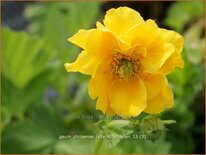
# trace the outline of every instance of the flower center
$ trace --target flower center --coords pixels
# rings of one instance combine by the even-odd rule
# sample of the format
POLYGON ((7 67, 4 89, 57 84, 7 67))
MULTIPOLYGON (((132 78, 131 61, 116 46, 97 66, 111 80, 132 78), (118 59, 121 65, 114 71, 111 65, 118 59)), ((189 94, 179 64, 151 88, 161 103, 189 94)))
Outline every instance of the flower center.
POLYGON ((128 80, 135 76, 136 75, 138 75, 141 70, 141 65, 140 61, 136 55, 130 56, 119 53, 118 53, 114 56, 112 64, 113 71, 114 71, 117 78, 119 79, 128 80))
POLYGON ((134 68, 134 64, 130 61, 124 58, 123 57, 120 61, 120 64, 118 70, 119 76, 125 80, 129 79, 130 75, 131 77, 134 72, 133 70, 134 68))

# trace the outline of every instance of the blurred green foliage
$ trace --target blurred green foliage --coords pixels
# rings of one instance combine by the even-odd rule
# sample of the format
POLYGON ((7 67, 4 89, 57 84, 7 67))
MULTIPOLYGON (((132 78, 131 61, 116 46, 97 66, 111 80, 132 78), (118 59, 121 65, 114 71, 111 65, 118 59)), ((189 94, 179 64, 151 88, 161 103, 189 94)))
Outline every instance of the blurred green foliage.
POLYGON ((170 27, 184 35, 185 40, 184 43, 183 55, 185 66, 183 70, 178 69, 173 73, 168 76, 169 81, 170 81, 174 91, 175 99, 175 104, 174 108, 167 113, 163 114, 163 117, 168 118, 172 118, 177 121, 176 129, 172 129, 175 134, 168 134, 167 137, 170 142, 172 142, 172 146, 171 149, 173 153, 190 153, 194 151, 195 147, 198 147, 196 143, 198 138, 191 134, 197 134, 197 131, 193 130, 199 129, 198 133, 204 137, 205 129, 203 124, 197 124, 200 118, 204 123, 204 100, 203 93, 204 95, 205 66, 204 62, 205 62, 204 56, 205 50, 205 38, 204 33, 205 25, 204 26, 205 17, 204 16, 205 6, 204 2, 199 2, 177 2, 172 5, 169 10, 167 16, 165 20, 165 24, 170 27))
MULTIPOLYGON (((2 28, 2 119, 2 153, 85 153, 89 154, 93 150, 94 140, 68 139, 62 140, 58 139, 60 135, 75 134, 93 134, 97 133, 97 128, 94 124, 98 121, 94 119, 75 119, 75 116, 86 115, 100 115, 100 111, 95 111, 95 102, 90 99, 87 94, 87 83, 89 77, 78 73, 66 73, 64 66, 64 62, 72 62, 77 55, 80 49, 73 45, 67 42, 67 38, 74 34, 80 29, 87 29, 93 26, 98 17, 102 17, 99 2, 45 2, 43 3, 27 4, 26 8, 25 15, 30 21, 30 24, 25 32, 14 32, 6 28, 2 28)), ((177 124, 166 134, 154 143, 146 140, 129 140, 125 139, 119 142, 104 141, 101 146, 100 153, 193 153, 197 147, 196 138, 193 134, 200 135, 204 140, 204 124, 198 124, 198 120, 200 116, 204 116, 203 106, 204 82, 204 53, 205 49, 204 26, 204 2, 174 2, 168 10, 164 24, 174 30, 179 32, 184 35, 185 39, 183 55, 185 63, 184 70, 176 69, 168 78, 175 95, 175 104, 173 108, 161 114, 161 118, 177 120, 177 124), (115 147, 110 147, 112 142, 118 145, 115 147)), ((119 129, 112 129, 110 132, 117 134, 119 129)))

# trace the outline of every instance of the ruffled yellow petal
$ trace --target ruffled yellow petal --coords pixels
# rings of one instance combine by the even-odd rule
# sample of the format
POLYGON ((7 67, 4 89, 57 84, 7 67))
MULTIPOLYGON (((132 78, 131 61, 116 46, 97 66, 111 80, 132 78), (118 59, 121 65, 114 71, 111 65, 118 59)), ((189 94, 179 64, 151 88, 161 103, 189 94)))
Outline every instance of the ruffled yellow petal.
POLYGON ((101 58, 106 56, 109 55, 113 54, 114 51, 118 51, 122 49, 119 47, 123 46, 123 42, 120 41, 112 32, 100 29, 93 29, 89 30, 81 30, 76 34, 67 40, 79 46, 89 53, 95 55, 93 56, 101 57, 101 58))
POLYGON ((118 52, 121 53, 125 55, 129 55, 132 56, 130 55, 141 57, 145 57, 147 54, 147 48, 146 50, 145 46, 137 44, 137 45, 134 46, 118 52))
POLYGON ((111 115, 115 114, 113 110, 111 109, 111 105, 109 100, 108 97, 108 90, 110 89, 111 85, 110 80, 108 78, 104 78, 102 79, 97 83, 98 85, 97 89, 98 93, 98 97, 96 105, 96 109, 99 110, 101 110, 104 114, 111 115))
POLYGON ((164 65, 163 65, 159 71, 159 73, 165 74, 169 74, 171 72, 177 67, 183 68, 184 67, 184 63, 181 54, 183 46, 183 42, 184 40, 182 36, 177 33, 176 32, 163 29, 161 29, 161 31, 163 38, 164 41, 168 42, 173 45, 175 49, 173 53, 167 60, 164 65))
POLYGON ((137 25, 136 25, 130 29, 129 30, 126 34, 123 39, 130 45, 133 46, 137 44, 141 44, 145 46, 146 46, 147 50, 148 49, 156 47, 160 44, 161 44, 160 39, 160 33, 159 33, 157 24, 152 20, 148 20, 146 21, 141 23, 137 25))
POLYGON ((113 110, 111 109, 110 104, 108 97, 108 92, 110 89, 111 85, 113 82, 114 81, 112 76, 110 72, 107 72, 108 67, 109 63, 109 62, 107 59, 106 61, 102 61, 104 62, 100 64, 95 75, 91 78, 89 83, 88 90, 89 95, 92 99, 96 99, 98 97, 96 105, 96 109, 100 110, 104 113, 108 115, 110 115, 114 114, 113 110))
POLYGON ((97 98, 97 86, 96 88, 97 84, 98 78, 94 77, 91 77, 90 81, 89 79, 88 89, 88 93, 89 95, 93 100, 97 98))
POLYGON ((156 72, 156 71, 162 67, 162 66, 171 55, 174 51, 174 46, 168 43, 165 43, 162 48, 160 45, 160 47, 155 49, 151 49, 147 50, 147 54, 144 58, 143 57, 141 61, 145 72, 152 73, 156 72))
POLYGON ((142 45, 146 48, 147 52, 147 55, 144 57, 146 58, 141 59, 143 67, 146 72, 152 73, 156 71, 163 65, 170 55, 174 52, 174 48, 171 44, 164 42, 161 36, 160 30, 156 24, 153 20, 147 20, 147 21, 138 25, 137 25, 128 31, 127 36, 126 34, 124 38, 125 42, 126 42, 132 46, 136 45, 137 44, 142 45))
POLYGON ((87 40, 87 37, 89 34, 90 33, 94 30, 93 29, 89 30, 84 30, 82 29, 80 30, 73 36, 68 39, 68 41, 79 46, 84 49, 85 49, 86 44, 87 40))
POLYGON ((101 58, 101 59, 107 56, 111 56, 114 52, 120 50, 119 46, 120 42, 118 40, 112 33, 108 31, 104 31, 97 29, 94 30, 94 31, 87 36, 87 42, 86 47, 85 47, 87 51, 95 55, 96 56, 101 58))
POLYGON ((146 88, 147 94, 147 100, 149 100, 155 97, 161 92, 163 88, 166 84, 167 82, 165 77, 161 75, 155 74, 157 75, 151 74, 143 74, 142 76, 141 74, 141 79, 142 79, 146 88))
POLYGON ((147 106, 145 110, 143 111, 150 114, 157 114, 162 112, 166 108, 171 108, 173 105, 173 93, 170 87, 167 83, 159 94, 155 97, 147 101, 147 106))
POLYGON ((143 19, 138 12, 130 8, 126 7, 120 7, 116 9, 111 9, 106 13, 104 21, 103 21, 105 26, 110 30, 112 31, 119 36, 123 35, 132 27, 144 21, 143 19))
POLYGON ((100 110, 105 114, 109 116, 113 115, 116 113, 111 109, 109 99, 108 101, 108 96, 107 96, 103 94, 103 95, 98 97, 96 105, 96 109, 99 110, 100 110))
POLYGON ((97 29, 106 30, 108 30, 104 25, 99 22, 96 22, 96 25, 97 29))
POLYGON ((83 51, 78 55, 78 56, 75 62, 71 63, 66 63, 64 64, 67 71, 70 72, 79 72, 83 74, 87 74, 90 75, 94 73, 100 62, 94 57, 90 54, 87 53, 89 52, 83 51))
POLYGON ((87 74, 92 75, 95 73, 96 69, 101 62, 102 62, 104 58, 109 59, 115 52, 120 50, 121 42, 120 43, 111 32, 107 31, 103 31, 95 29, 89 31, 83 30, 79 31, 78 34, 75 35, 71 38, 68 40, 80 46, 86 50, 82 52, 81 52, 78 57, 76 61, 73 63, 66 63, 65 66, 68 72, 80 72, 84 74, 87 74))
POLYGON ((121 52, 122 51, 126 51, 131 48, 130 45, 129 45, 123 40, 112 31, 108 29, 103 25, 99 22, 97 22, 96 25, 97 29, 111 33, 113 36, 114 37, 115 37, 118 43, 119 49, 118 51, 121 52))
POLYGON ((126 81, 116 81, 112 86, 110 91, 109 92, 109 99, 111 103, 111 107, 114 112, 118 115, 124 117, 136 116, 138 115, 145 109, 146 105, 146 89, 141 79, 137 78, 136 80, 126 81))

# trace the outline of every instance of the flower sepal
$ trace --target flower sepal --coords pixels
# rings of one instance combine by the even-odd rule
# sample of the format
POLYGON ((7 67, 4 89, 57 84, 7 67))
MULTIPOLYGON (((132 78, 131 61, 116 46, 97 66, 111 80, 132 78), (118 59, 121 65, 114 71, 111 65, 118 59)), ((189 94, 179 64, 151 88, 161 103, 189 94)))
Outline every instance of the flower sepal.
POLYGON ((100 130, 102 135, 99 135, 103 137, 103 140, 107 141, 110 147, 115 147, 121 140, 122 139, 126 137, 132 133, 133 133, 133 125, 130 120, 113 120, 112 117, 106 117, 105 120, 101 120, 99 121, 95 124, 99 129, 100 130))

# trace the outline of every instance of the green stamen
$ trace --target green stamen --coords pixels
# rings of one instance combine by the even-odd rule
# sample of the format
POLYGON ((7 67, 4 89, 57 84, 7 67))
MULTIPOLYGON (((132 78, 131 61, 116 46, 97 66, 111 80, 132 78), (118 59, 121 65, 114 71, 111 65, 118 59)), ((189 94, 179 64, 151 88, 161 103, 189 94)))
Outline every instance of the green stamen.
POLYGON ((118 72, 121 78, 125 79, 123 80, 128 80, 132 75, 134 73, 133 68, 134 70, 134 64, 130 61, 124 58, 120 60, 120 63, 119 67, 118 72))

